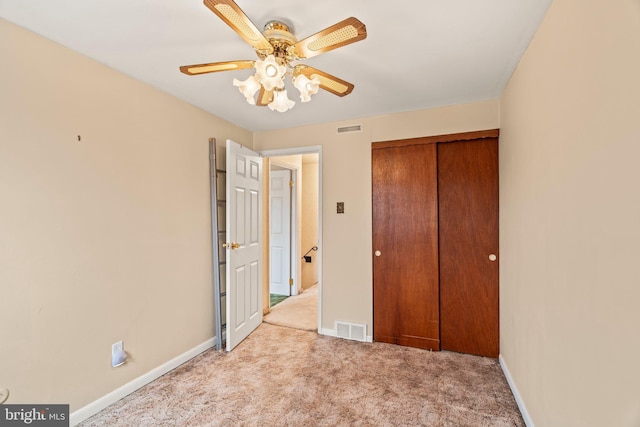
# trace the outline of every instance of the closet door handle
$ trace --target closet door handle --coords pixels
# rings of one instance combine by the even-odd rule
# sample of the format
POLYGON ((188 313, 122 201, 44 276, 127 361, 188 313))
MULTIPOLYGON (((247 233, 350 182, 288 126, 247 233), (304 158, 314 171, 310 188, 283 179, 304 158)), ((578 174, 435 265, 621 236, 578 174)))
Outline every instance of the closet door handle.
POLYGON ((497 256, 495 254, 491 253, 488 258, 489 258, 489 260, 493 262, 497 260, 497 256))
POLYGON ((240 244, 238 243, 233 242, 231 243, 223 243, 223 248, 227 249, 229 248, 233 250, 240 248, 240 244))
POLYGON ((381 252, 378 250, 377 249, 374 253, 376 257, 380 257, 381 256, 381 252))

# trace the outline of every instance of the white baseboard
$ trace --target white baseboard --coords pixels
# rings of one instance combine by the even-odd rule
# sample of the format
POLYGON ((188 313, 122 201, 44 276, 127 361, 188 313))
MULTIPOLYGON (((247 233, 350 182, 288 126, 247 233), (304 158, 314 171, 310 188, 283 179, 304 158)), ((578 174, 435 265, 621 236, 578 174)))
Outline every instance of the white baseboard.
MULTIPOLYGON (((322 335, 339 338, 337 334, 337 329, 321 328, 318 331, 319 334, 322 335)), ((373 341, 373 337, 368 335, 367 337, 366 335, 366 342, 372 343, 373 341)))
POLYGON ((325 335, 329 337, 336 337, 339 335, 338 334, 335 329, 322 328, 318 328, 318 333, 321 335, 325 335))
POLYGON ((527 427, 534 427, 534 424, 518 391, 513 380, 504 359, 501 354, 499 357, 499 362, 504 374, 507 381, 510 387, 523 418, 527 427))
POLYGON ((337 331, 334 329, 323 328, 319 328, 318 331, 319 334, 322 335, 333 337, 337 337, 337 331))
POLYGON ((214 337, 159 366, 102 397, 70 414, 70 425, 74 426, 94 415, 110 405, 137 390, 147 384, 179 366, 192 358, 214 346, 216 341, 214 337))

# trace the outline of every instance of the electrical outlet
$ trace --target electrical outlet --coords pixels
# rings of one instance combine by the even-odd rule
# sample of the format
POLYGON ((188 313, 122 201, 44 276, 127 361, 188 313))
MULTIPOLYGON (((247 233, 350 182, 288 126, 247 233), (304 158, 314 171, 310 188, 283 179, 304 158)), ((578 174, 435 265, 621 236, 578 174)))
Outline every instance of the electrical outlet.
POLYGON ((119 341, 119 342, 112 344, 112 352, 111 357, 112 363, 112 367, 116 367, 121 365, 125 363, 126 357, 126 353, 124 352, 123 341, 119 341))
POLYGON ((0 388, 0 404, 3 404, 8 399, 9 395, 9 390, 6 388, 0 388))

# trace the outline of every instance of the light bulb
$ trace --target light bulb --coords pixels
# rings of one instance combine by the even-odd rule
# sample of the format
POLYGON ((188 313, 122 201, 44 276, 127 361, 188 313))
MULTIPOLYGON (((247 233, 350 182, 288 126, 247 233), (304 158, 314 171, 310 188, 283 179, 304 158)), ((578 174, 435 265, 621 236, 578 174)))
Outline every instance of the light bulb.
POLYGON ((277 69, 274 65, 270 64, 265 68, 266 75, 269 77, 273 77, 278 74, 277 73, 278 70, 277 69))
POLYGON ((284 87, 284 80, 283 80, 287 70, 285 66, 278 64, 274 56, 275 55, 269 55, 263 60, 257 60, 254 65, 256 70, 255 79, 263 86, 266 91, 271 91, 275 89, 280 89, 284 87))

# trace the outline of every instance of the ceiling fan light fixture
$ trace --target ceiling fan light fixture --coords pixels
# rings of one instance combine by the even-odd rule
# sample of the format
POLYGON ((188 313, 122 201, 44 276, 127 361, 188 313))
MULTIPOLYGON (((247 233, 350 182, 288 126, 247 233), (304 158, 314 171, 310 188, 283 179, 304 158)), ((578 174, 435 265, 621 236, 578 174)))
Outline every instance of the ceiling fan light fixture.
POLYGON ((280 89, 284 87, 284 77, 287 71, 286 67, 277 63, 274 55, 269 55, 263 60, 259 60, 255 61, 255 66, 256 72, 255 77, 258 82, 263 86, 265 90, 270 91, 276 89, 280 89))
POLYGON ((320 80, 316 78, 310 79, 306 76, 302 74, 298 74, 293 80, 293 85, 299 90, 301 102, 306 102, 310 101, 312 95, 314 95, 318 92, 320 85, 320 80))
POLYGON ((273 96, 273 101, 268 104, 268 106, 272 111, 285 112, 292 108, 296 102, 288 98, 286 89, 277 89, 273 91, 274 98, 273 96))
POLYGON ((240 92, 244 95, 248 103, 255 106, 255 100, 254 96, 261 86, 255 76, 251 76, 243 81, 234 78, 233 83, 234 86, 238 87, 240 92))
POLYGON ((352 92, 354 85, 325 72, 296 62, 360 41, 367 37, 366 26, 356 18, 350 17, 301 40, 292 33, 290 26, 279 20, 269 21, 264 27, 264 31, 260 31, 234 0, 204 0, 204 4, 253 48, 260 59, 217 62, 180 66, 180 72, 189 75, 199 75, 224 71, 254 68, 255 74, 243 81, 234 78, 233 83, 251 105, 266 106, 275 111, 284 112, 292 108, 296 103, 287 97, 285 86, 285 77, 289 76, 294 87, 298 88, 301 102, 308 102, 320 88, 342 98, 352 92))

